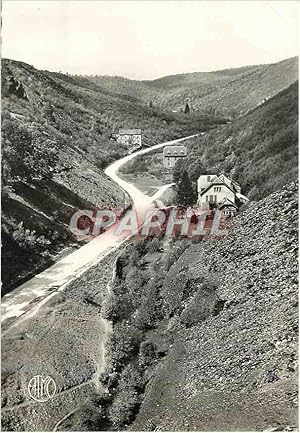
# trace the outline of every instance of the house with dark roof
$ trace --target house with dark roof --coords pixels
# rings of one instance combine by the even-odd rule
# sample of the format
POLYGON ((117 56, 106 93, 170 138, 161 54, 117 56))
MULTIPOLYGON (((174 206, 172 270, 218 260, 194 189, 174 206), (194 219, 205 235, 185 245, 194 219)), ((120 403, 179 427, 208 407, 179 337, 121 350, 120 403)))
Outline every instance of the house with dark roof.
POLYGON ((229 217, 235 215, 235 214, 238 210, 238 205, 234 202, 227 198, 224 198, 220 204, 218 205, 218 209, 222 211, 226 217, 229 217))
POLYGON ((187 149, 185 146, 181 145, 168 145, 164 147, 163 152, 163 164, 165 168, 170 169, 174 168, 176 163, 179 159, 185 158, 187 155, 187 149))
POLYGON ((232 216, 237 212, 239 205, 249 200, 241 193, 241 186, 235 181, 223 174, 218 175, 210 174, 212 175, 206 174, 199 177, 197 182, 198 190, 198 203, 201 208, 208 209, 217 208, 223 211, 226 216, 232 216))

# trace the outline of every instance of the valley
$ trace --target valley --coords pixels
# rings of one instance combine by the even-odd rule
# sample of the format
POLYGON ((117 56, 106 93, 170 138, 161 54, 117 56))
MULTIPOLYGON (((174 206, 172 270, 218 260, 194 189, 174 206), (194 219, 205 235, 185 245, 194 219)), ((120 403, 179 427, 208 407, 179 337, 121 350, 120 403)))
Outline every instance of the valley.
POLYGON ((297 295, 297 163, 297 60, 293 58, 271 65, 250 66, 231 70, 171 76, 148 82, 112 77, 73 76, 38 70, 24 63, 5 59, 3 65, 3 247, 5 252, 2 263, 4 278, 2 305, 2 428, 8 431, 143 431, 297 430, 297 374, 296 359, 298 322, 297 295), (167 194, 175 172, 164 170, 161 152, 166 145, 186 145, 187 156, 182 163, 196 193, 199 175, 225 173, 238 181, 250 200, 230 222, 228 235, 220 239, 163 239, 153 236, 139 240, 127 234, 116 236, 109 230, 89 241, 78 241, 69 228, 70 217, 76 210, 117 209, 126 214, 132 208, 140 218, 147 209, 175 203, 176 198, 167 194), (54 397, 42 403, 33 400, 28 391, 28 382, 36 375, 51 376, 57 385, 54 397), (134 153, 113 139, 112 134, 120 128, 138 127, 143 130, 143 147, 134 153), (190 115, 180 112, 187 98, 192 109, 190 115), (69 254, 56 260, 64 250, 69 254))
POLYGON ((197 72, 163 77, 152 81, 137 81, 125 79, 121 77, 89 76, 84 77, 98 85, 124 95, 131 95, 148 105, 151 100, 155 106, 165 107, 178 112, 184 109, 184 104, 188 100, 192 110, 203 113, 210 113, 232 118, 237 118, 243 116, 250 110, 259 105, 294 83, 298 68, 298 58, 294 57, 274 64, 262 65, 255 65, 210 72, 197 72))
POLYGON ((67 226, 71 216, 77 209, 126 208, 130 199, 105 175, 104 170, 109 164, 125 155, 129 150, 112 139, 112 134, 122 127, 132 127, 139 125, 143 130, 143 144, 148 146, 207 130, 224 123, 224 119, 211 115, 188 117, 160 110, 152 110, 119 94, 108 92, 87 80, 45 71, 40 71, 25 63, 4 59, 2 67, 2 135, 3 139, 2 152, 3 163, 2 216, 3 262, 3 293, 8 293, 18 285, 56 262, 62 251, 75 250, 80 246, 67 226))

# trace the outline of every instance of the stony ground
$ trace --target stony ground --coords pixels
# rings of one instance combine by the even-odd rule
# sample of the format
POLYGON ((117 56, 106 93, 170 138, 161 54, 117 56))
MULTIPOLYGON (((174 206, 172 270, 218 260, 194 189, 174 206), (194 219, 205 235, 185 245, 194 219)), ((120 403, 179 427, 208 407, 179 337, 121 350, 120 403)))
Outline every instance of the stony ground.
POLYGON ((146 387, 144 399, 138 414, 130 429, 135 430, 149 429, 149 425, 160 430, 263 430, 269 428, 288 429, 295 426, 297 417, 297 366, 298 296, 297 271, 297 186, 293 184, 262 201, 252 205, 234 221, 234 226, 226 240, 210 241, 190 246, 170 269, 164 280, 161 294, 164 300, 164 308, 170 319, 163 333, 169 336, 169 354, 159 363, 146 387))
POLYGON ((297 185, 292 184, 262 201, 252 204, 233 220, 233 225, 225 239, 194 243, 190 241, 133 243, 116 259, 115 254, 87 272, 63 292, 50 299, 36 316, 19 323, 15 330, 3 328, 2 357, 3 377, 2 412, 3 430, 88 430, 235 431, 296 430, 297 406, 297 339, 298 321, 297 248, 297 185), (58 388, 57 396, 45 403, 33 403, 26 394, 28 379, 37 374, 49 374, 55 378, 58 388))
POLYGON ((227 237, 220 239, 207 239, 199 243, 188 241, 153 241, 146 246, 139 242, 132 246, 119 259, 117 276, 104 313, 113 323, 111 366, 108 375, 107 383, 112 395, 107 414, 113 428, 120 430, 205 431, 243 431, 273 429, 295 429, 297 413, 297 371, 296 360, 298 320, 297 247, 297 185, 293 184, 257 203, 253 203, 233 220, 227 237))

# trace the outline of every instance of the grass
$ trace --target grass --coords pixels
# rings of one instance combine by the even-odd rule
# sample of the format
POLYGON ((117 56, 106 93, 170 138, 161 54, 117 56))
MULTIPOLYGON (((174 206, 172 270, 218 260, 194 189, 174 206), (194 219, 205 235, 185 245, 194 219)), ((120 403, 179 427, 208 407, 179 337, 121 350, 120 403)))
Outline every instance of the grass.
POLYGON ((164 185, 163 181, 150 174, 146 172, 147 173, 140 173, 132 174, 134 173, 126 174, 122 174, 121 176, 124 180, 133 184, 140 190, 145 194, 150 196, 154 195, 159 188, 164 185))

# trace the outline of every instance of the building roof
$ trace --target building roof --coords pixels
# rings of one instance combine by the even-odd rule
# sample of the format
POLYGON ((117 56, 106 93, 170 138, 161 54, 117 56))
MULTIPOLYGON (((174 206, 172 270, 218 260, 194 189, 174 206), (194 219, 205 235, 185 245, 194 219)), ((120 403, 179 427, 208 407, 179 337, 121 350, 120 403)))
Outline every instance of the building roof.
POLYGON ((212 187, 217 186, 225 186, 231 191, 235 194, 235 191, 229 186, 226 183, 222 182, 220 180, 218 181, 214 181, 214 182, 209 184, 209 185, 200 192, 200 196, 202 196, 208 192, 212 187))
POLYGON ((218 209, 222 209, 224 207, 229 207, 227 206, 236 207, 234 208, 238 209, 238 206, 232 201, 228 198, 224 198, 222 202, 219 204, 218 209))
POLYGON ((221 173, 219 176, 220 179, 226 184, 230 186, 234 189, 240 188, 240 186, 237 182, 230 178, 225 175, 226 174, 221 173))
POLYGON ((119 132, 120 135, 140 135, 141 133, 141 129, 120 129, 119 132))
POLYGON ((165 146, 163 149, 163 156, 165 157, 174 156, 172 157, 181 156, 187 156, 187 149, 185 146, 179 145, 172 145, 168 146, 165 146))
POLYGON ((250 200, 244 195, 240 193, 236 193, 236 195, 238 198, 239 199, 242 201, 245 201, 246 202, 250 200))
MULTIPOLYGON (((234 181, 223 174, 219 174, 221 175, 213 175, 213 176, 209 182, 209 186, 208 184, 200 193, 201 196, 205 193, 213 186, 220 185, 220 186, 224 185, 234 193, 238 192, 237 191, 237 188, 239 188, 239 184, 235 181, 234 181)), ((202 177, 200 176, 198 180, 202 177)))

